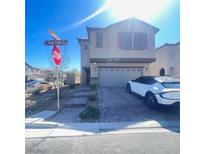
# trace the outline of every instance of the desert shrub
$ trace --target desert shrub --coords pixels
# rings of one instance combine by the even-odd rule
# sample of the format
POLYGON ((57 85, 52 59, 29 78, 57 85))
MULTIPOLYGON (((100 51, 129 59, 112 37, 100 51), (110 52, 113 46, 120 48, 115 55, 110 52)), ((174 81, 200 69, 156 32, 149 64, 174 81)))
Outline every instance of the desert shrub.
POLYGON ((73 84, 69 85, 70 90, 71 89, 74 89, 75 85, 76 84, 73 84))
POLYGON ((87 105, 85 109, 86 110, 84 110, 79 114, 81 115, 79 115, 82 120, 97 119, 100 117, 100 110, 97 108, 87 105))
POLYGON ((38 88, 34 88, 36 89, 31 90, 31 93, 34 95, 36 95, 40 93, 40 89, 38 88))
POLYGON ((88 100, 91 101, 95 101, 96 99, 96 95, 92 94, 88 96, 88 100))

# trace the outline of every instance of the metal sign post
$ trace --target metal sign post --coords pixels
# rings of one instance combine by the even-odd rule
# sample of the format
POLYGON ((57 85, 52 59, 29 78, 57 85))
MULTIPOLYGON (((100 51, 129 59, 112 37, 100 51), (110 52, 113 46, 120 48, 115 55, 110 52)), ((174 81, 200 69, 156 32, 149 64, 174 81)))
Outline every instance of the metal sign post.
POLYGON ((59 97, 60 93, 59 88, 59 66, 55 67, 57 68, 57 100, 58 110, 60 110, 60 106, 59 97))
POLYGON ((56 66, 56 70, 57 74, 56 72, 57 80, 57 101, 58 111, 60 109, 59 96, 60 91, 59 90, 59 68, 62 60, 61 53, 60 49, 55 45, 52 50, 52 57, 53 61, 56 66))
POLYGON ((60 49, 56 46, 59 45, 67 45, 68 43, 68 41, 66 40, 60 40, 60 39, 53 31, 49 30, 49 34, 55 39, 53 40, 46 40, 44 41, 44 45, 51 46, 53 46, 52 53, 52 58, 54 63, 56 67, 57 83, 57 107, 59 111, 60 109, 60 102, 59 98, 60 94, 59 83, 60 85, 59 81, 60 83, 59 79, 60 75, 59 74, 59 70, 62 59, 60 49))

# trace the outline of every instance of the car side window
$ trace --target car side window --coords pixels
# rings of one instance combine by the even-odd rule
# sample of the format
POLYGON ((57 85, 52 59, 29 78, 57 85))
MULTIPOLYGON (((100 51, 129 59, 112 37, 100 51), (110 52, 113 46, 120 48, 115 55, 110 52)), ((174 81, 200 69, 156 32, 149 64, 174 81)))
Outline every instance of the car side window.
POLYGON ((151 85, 157 82, 155 79, 151 78, 147 78, 145 82, 146 84, 151 85))
POLYGON ((137 79, 133 82, 143 83, 141 84, 147 84, 151 85, 157 82, 157 81, 151 78, 141 77, 137 79))
POLYGON ((144 77, 140 77, 136 79, 135 82, 142 83, 144 84, 145 82, 145 78, 144 77))

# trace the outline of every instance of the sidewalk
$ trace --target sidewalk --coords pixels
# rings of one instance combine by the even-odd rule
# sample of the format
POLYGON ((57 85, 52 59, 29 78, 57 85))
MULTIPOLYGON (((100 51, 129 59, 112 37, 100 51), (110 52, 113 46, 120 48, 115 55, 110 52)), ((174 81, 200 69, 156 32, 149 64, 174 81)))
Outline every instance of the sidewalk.
POLYGON ((39 124, 40 123, 44 124, 42 125, 45 126, 45 124, 44 120, 56 114, 58 112, 56 111, 45 110, 45 111, 40 112, 32 116, 25 119, 25 125, 26 127, 30 126, 34 126, 39 124))
POLYGON ((150 120, 152 121, 138 122, 120 122, 98 123, 66 123, 66 124, 50 122, 44 122, 40 121, 26 128, 26 138, 33 138, 52 137, 73 136, 91 135, 106 134, 113 134, 134 133, 138 133, 147 132, 145 133, 154 132, 167 132, 174 131, 179 132, 180 130, 179 126, 179 122, 173 121, 158 121, 150 120))
MULTIPOLYGON (((120 134, 127 133, 160 132, 167 132, 172 131, 179 132, 180 130, 180 121, 170 120, 138 120, 127 122, 108 122, 86 123, 81 123, 79 122, 73 123, 66 120, 58 120, 48 121, 47 118, 52 117, 58 113, 57 111, 52 111, 46 110, 27 118, 26 117, 25 124, 26 131, 25 133, 25 137, 28 138, 56 137, 65 136, 77 136, 88 135, 109 134, 120 134)), ((59 118, 57 115, 57 119, 61 119, 63 118, 59 118)))

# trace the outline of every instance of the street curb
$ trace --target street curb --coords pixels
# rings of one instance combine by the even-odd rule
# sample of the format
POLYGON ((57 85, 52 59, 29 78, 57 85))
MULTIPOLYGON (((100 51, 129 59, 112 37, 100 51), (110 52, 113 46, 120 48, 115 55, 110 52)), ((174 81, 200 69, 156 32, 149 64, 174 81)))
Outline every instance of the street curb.
POLYGON ((156 121, 152 120, 154 121, 138 122, 121 122, 97 123, 68 123, 64 124, 60 123, 43 121, 38 121, 30 124, 26 124, 26 129, 39 128, 39 129, 50 128, 57 128, 68 129, 72 129, 88 131, 100 131, 126 129, 130 129, 149 128, 179 128, 180 126, 179 122, 177 121, 159 121, 161 122, 156 121))
POLYGON ((113 130, 101 131, 103 130, 95 131, 88 131, 76 130, 68 129, 57 128, 53 129, 48 129, 34 130, 36 129, 28 130, 26 133, 26 139, 43 138, 48 138, 67 137, 74 137, 85 136, 89 136, 108 135, 119 135, 128 134, 145 133, 168 133, 173 132, 178 133, 180 132, 179 128, 173 128, 169 129, 161 128, 150 128, 126 129, 113 130))
POLYGON ((102 123, 69 123, 65 124, 53 122, 49 122, 43 121, 35 122, 34 124, 26 125, 26 135, 25 137, 26 139, 51 137, 72 137, 79 136, 98 135, 102 135, 100 134, 109 135, 121 134, 134 133, 146 133, 167 132, 180 132, 180 130, 179 121, 162 121, 158 122, 153 120, 154 121, 138 122, 124 122, 102 123))

